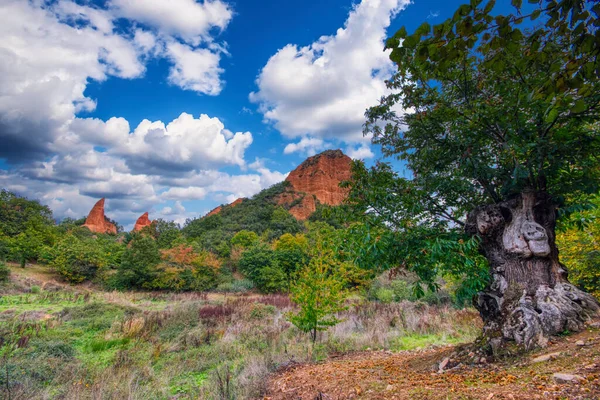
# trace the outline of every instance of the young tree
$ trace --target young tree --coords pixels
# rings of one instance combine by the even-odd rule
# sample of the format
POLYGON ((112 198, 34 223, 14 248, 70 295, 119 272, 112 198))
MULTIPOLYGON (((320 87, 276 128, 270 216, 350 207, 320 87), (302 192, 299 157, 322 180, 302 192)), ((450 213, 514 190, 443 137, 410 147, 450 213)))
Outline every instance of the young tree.
POLYGON ((300 271, 296 280, 291 289, 291 300, 300 306, 299 312, 288 314, 288 318, 298 329, 309 334, 314 345, 317 338, 317 333, 335 325, 340 321, 335 314, 346 309, 344 302, 347 296, 346 280, 339 272, 339 264, 334 255, 332 249, 325 249, 320 246, 318 252, 310 261, 307 267, 300 271))
MULTIPOLYGON (((542 1, 529 15, 522 15, 521 0, 512 0, 517 12, 513 14, 492 16, 493 0, 481 7, 481 0, 472 0, 470 4, 461 6, 451 19, 433 27, 425 22, 410 36, 403 27, 386 44, 399 71, 387 82, 392 93, 366 112, 365 132, 373 134, 373 143, 381 144, 384 155, 398 157, 412 173, 411 179, 403 179, 381 162, 368 172, 360 163, 356 168, 358 178, 350 198, 359 209, 368 210, 371 220, 394 228, 394 239, 386 242, 392 255, 410 255, 421 261, 426 254, 434 258, 455 257, 456 252, 443 252, 434 238, 439 233, 445 240, 453 237, 471 245, 475 240, 489 265, 489 283, 474 302, 485 323, 485 333, 493 350, 513 341, 523 348, 545 345, 548 336, 567 330, 576 331, 583 329, 585 318, 599 309, 595 300, 569 283, 565 267, 559 261, 555 238, 557 209, 566 210, 579 193, 598 192, 600 143, 598 123, 600 99, 598 22, 599 4, 585 0, 542 1), (368 178, 387 186, 383 189, 374 187, 368 178), (532 21, 527 29, 519 27, 525 21, 532 21), (460 230, 475 238, 461 237, 460 230)), ((386 262, 400 266, 406 258, 393 257, 386 262)), ((470 258, 464 270, 478 270, 472 265, 481 265, 470 258)), ((420 275, 429 278, 421 264, 420 275)), ((463 252, 463 246, 453 246, 458 253, 463 252)))

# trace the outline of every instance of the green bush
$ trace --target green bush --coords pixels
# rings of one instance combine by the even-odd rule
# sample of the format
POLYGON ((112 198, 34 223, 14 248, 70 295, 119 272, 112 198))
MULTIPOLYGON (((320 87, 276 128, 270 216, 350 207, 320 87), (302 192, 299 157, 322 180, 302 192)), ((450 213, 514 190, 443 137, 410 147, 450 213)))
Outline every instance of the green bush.
POLYGON ((107 265, 106 256, 102 248, 92 239, 80 239, 73 234, 68 234, 53 248, 51 256, 49 255, 49 263, 63 279, 74 284, 95 278, 98 272, 107 265))
POLYGON ((375 296, 376 300, 377 300, 383 303, 390 303, 394 301, 395 299, 395 294, 393 290, 388 288, 381 287, 376 290, 375 296))
POLYGON ((254 284, 250 280, 246 279, 241 279, 237 280, 234 280, 230 282, 225 282, 220 284, 216 287, 215 291, 219 292, 240 293, 249 291, 254 288, 254 284))
POLYGON ((117 289, 124 289, 141 288, 148 289, 152 288, 152 283, 157 277, 157 267, 161 261, 161 255, 156 242, 153 238, 142 235, 138 235, 129 244, 122 256, 120 265, 116 274, 112 276, 108 284, 117 289))
POLYGON ((6 282, 9 280, 10 276, 10 270, 6 264, 4 262, 0 261, 0 282, 6 282))
POLYGON ((287 278, 285 273, 278 264, 274 251, 270 247, 265 244, 259 243, 243 253, 239 262, 239 268, 256 286, 261 292, 270 293, 287 289, 287 278))

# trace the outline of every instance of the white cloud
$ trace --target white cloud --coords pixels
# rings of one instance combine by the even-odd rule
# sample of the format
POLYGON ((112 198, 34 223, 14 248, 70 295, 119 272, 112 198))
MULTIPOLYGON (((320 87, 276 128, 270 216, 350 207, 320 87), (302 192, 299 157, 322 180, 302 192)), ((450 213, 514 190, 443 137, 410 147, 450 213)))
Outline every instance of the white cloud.
POLYGON ((211 28, 225 29, 233 15, 232 11, 226 3, 216 0, 206 0, 202 2, 190 0, 112 0, 111 5, 117 15, 139 21, 168 34, 176 36, 193 45, 198 45, 201 40, 210 40, 210 32, 211 28))
POLYGON ((296 152, 307 155, 311 156, 324 149, 330 145, 322 139, 318 138, 303 137, 298 143, 288 143, 284 149, 284 154, 290 154, 296 152))
POLYGON ((274 123, 276 128, 287 138, 310 136, 324 138, 335 138, 345 141, 363 141, 361 127, 364 122, 364 113, 367 108, 375 104, 386 91, 384 80, 392 74, 393 66, 388 57, 390 53, 383 51, 387 28, 393 15, 409 4, 409 0, 364 0, 350 12, 344 27, 337 30, 335 35, 322 37, 311 45, 302 47, 289 43, 269 59, 257 78, 258 91, 250 94, 250 100, 259 104, 259 109, 264 115, 265 120, 274 123))
POLYGON ((185 188, 181 187, 173 187, 161 194, 161 198, 172 200, 200 200, 204 199, 207 193, 207 189, 200 187, 189 187, 185 188))
POLYGON ((222 82, 219 76, 225 71, 219 67, 220 58, 220 54, 204 48, 196 49, 177 42, 171 42, 166 45, 166 51, 168 56, 172 61, 174 65, 170 68, 169 78, 169 82, 182 88, 182 89, 189 90, 210 95, 218 95, 222 89, 222 82))
POLYGON ((234 134, 224 128, 223 124, 217 117, 211 118, 203 113, 198 119, 187 113, 183 113, 167 125, 160 121, 152 122, 148 120, 143 120, 132 133, 123 138, 119 145, 115 143, 113 153, 126 157, 129 165, 136 169, 153 169, 172 170, 186 170, 203 169, 223 165, 244 165, 244 152, 253 141, 251 132, 238 132, 234 134))
POLYGON ((356 148, 352 147, 348 147, 346 150, 346 154, 351 158, 354 159, 358 159, 362 160, 374 157, 374 153, 370 149, 369 145, 365 144, 363 144, 356 148))

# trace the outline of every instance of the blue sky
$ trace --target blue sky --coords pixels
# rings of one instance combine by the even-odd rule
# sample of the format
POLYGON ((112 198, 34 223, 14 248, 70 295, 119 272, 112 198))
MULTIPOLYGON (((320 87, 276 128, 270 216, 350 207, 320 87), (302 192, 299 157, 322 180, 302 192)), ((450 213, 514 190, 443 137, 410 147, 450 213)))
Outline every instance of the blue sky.
POLYGON ((362 116, 366 108, 387 92, 383 83, 394 69, 383 50, 383 40, 403 25, 410 31, 426 20, 433 25, 449 17, 463 1, 362 0, 256 1, 135 0, 79 1, 5 0, 0 5, 0 133, 0 186, 49 204, 57 218, 84 216, 99 197, 107 197, 107 215, 129 228, 145 210, 153 217, 182 221, 205 214, 216 205, 249 196, 285 178, 286 174, 308 156, 329 148, 340 148, 351 156, 373 162, 380 154, 361 133, 362 116))

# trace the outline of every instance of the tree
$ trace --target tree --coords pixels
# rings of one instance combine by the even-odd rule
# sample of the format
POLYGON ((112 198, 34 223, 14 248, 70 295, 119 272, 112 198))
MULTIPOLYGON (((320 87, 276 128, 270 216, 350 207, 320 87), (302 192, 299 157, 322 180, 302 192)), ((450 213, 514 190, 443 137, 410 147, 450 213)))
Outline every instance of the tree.
POLYGON ((561 259, 569 269, 569 277, 572 283, 584 290, 594 294, 598 299, 600 295, 600 195, 596 195, 589 199, 594 208, 584 209, 571 215, 565 222, 563 228, 557 233, 557 243, 561 250, 561 259))
POLYGON ((254 245, 259 242, 259 236, 254 232, 246 230, 241 230, 234 235, 230 241, 232 246, 239 246, 243 248, 248 248, 254 245))
POLYGON ((279 266, 283 272, 286 278, 288 292, 290 289, 292 280, 294 279, 296 272, 300 270, 307 265, 309 260, 308 251, 308 241, 305 235, 299 234, 294 235, 287 233, 281 236, 274 244, 275 253, 274 254, 279 266))
MULTIPOLYGON (((406 257, 387 257, 386 264, 412 266, 403 262, 414 258, 420 277, 430 280, 421 262, 430 257, 439 265, 449 265, 447 258, 463 253, 469 256, 463 264, 468 271, 482 264, 469 252, 462 252, 475 242, 489 265, 489 282, 474 301, 484 321, 484 332, 493 350, 503 349, 511 342, 525 349, 546 344, 548 336, 565 331, 581 331, 587 317, 599 310, 595 299, 569 283, 565 267, 559 261, 555 238, 556 215, 559 208, 566 210, 580 194, 598 192, 600 141, 598 123, 600 99, 598 21, 600 6, 591 1, 541 1, 529 15, 521 15, 521 0, 513 0, 517 13, 492 16, 493 0, 480 7, 481 0, 472 0, 470 4, 461 6, 450 20, 435 26, 424 23, 410 36, 403 27, 387 43, 391 59, 399 69, 387 83, 391 93, 366 112, 365 132, 373 135, 373 143, 381 145, 384 156, 398 157, 412 173, 411 179, 398 176, 387 164, 379 163, 368 172, 360 162, 355 166, 360 183, 370 176, 387 187, 380 189, 367 182, 365 188, 356 182, 350 196, 357 210, 367 211, 365 221, 375 227, 392 227, 393 235, 383 237, 384 248, 392 254, 406 257), (518 26, 528 20, 528 29, 518 26), (453 239, 461 245, 448 245, 453 239)), ((377 248, 381 240, 369 236, 367 241, 377 248)))
POLYGON ((280 291, 285 289, 286 285, 286 278, 284 273, 278 263, 273 250, 267 245, 263 243, 259 243, 244 252, 239 261, 239 268, 256 286, 260 290, 267 293, 280 291))
POLYGON ((288 320, 303 332, 309 333, 313 344, 317 338, 317 333, 337 324, 340 320, 336 317, 336 313, 345 310, 344 302, 348 294, 345 288, 346 282, 337 269, 338 263, 334 256, 332 249, 326 249, 319 246, 319 254, 312 258, 308 266, 301 271, 291 288, 291 300, 300 306, 300 311, 288 314, 288 320))
POLYGON ((155 239, 145 235, 136 235, 133 240, 129 243, 127 248, 123 254, 121 263, 114 278, 113 285, 120 289, 135 288, 151 288, 153 281, 156 277, 157 272, 156 268, 162 259, 155 239))

